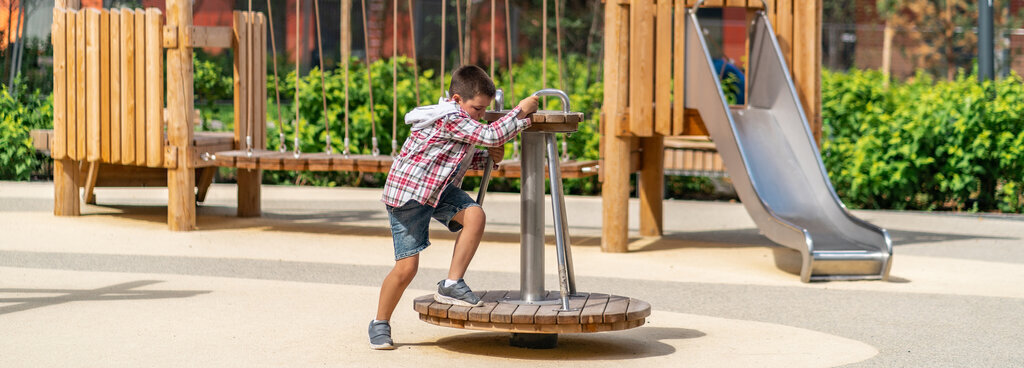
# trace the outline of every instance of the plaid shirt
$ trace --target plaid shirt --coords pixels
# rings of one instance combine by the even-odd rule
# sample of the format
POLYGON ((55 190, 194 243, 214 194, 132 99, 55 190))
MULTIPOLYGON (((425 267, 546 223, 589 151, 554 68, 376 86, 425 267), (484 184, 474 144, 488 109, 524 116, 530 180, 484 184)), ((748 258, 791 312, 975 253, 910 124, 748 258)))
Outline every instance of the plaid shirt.
MULTIPOLYGON (((435 208, 444 188, 457 179, 460 164, 474 145, 497 147, 514 138, 518 132, 530 126, 530 119, 516 119, 521 110, 517 107, 501 118, 490 124, 481 124, 471 118, 466 111, 460 108, 458 113, 438 120, 430 127, 412 132, 403 145, 399 155, 392 164, 383 192, 382 202, 393 207, 399 207, 412 200, 435 208)), ((487 150, 480 150, 472 157, 471 168, 480 169, 485 165, 488 154, 487 150)))

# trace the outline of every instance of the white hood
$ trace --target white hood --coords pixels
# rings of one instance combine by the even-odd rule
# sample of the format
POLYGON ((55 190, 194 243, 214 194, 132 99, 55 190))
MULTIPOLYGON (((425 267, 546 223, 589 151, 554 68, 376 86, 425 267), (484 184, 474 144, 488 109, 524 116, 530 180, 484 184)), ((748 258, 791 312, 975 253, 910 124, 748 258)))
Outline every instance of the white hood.
POLYGON ((405 116, 405 123, 411 125, 411 131, 418 131, 430 127, 437 120, 457 113, 461 110, 457 103, 451 100, 445 100, 441 98, 438 104, 418 107, 409 112, 405 116))

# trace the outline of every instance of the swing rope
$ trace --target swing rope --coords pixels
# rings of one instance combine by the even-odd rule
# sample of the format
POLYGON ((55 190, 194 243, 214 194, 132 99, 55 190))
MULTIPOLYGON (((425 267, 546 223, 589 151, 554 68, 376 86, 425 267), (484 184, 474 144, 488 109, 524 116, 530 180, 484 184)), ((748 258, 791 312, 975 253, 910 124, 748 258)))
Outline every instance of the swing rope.
POLYGON ((396 158, 398 154, 397 139, 397 119, 398 115, 397 102, 397 53, 398 49, 397 45, 398 37, 398 0, 393 0, 393 14, 392 21, 393 25, 392 40, 393 51, 392 56, 393 101, 392 115, 393 119, 392 126, 392 149, 391 156, 396 158))
POLYGON ((300 129, 301 125, 299 112, 300 108, 299 102, 301 66, 301 14, 300 1, 296 1, 296 13, 295 54, 296 63, 295 74, 295 92, 294 97, 295 119, 293 125, 293 155, 297 158, 301 156, 300 139, 300 129))
POLYGON ((325 69, 323 61, 323 55, 321 29, 320 23, 319 0, 314 0, 314 5, 316 22, 319 63, 321 84, 323 116, 325 123, 325 153, 331 154, 333 150, 332 148, 330 131, 330 120, 328 114, 326 98, 325 75, 325 69))
POLYGON ((350 17, 351 5, 350 0, 346 0, 342 2, 342 11, 341 40, 342 45, 341 52, 343 63, 345 79, 344 86, 344 141, 343 154, 345 158, 348 158, 350 153, 349 112, 349 88, 350 50, 351 46, 350 21, 350 17))
POLYGON ((279 131, 279 151, 283 153, 287 151, 283 122, 283 117, 281 109, 280 92, 278 82, 279 78, 277 65, 278 55, 277 57, 276 42, 274 32, 272 7, 270 0, 267 0, 268 17, 269 23, 273 56, 273 61, 274 83, 277 109, 278 117, 277 124, 279 131))
MULTIPOLYGON (((374 107, 372 75, 368 52, 365 53, 366 65, 366 72, 367 76, 369 101, 368 101, 372 134, 372 154, 375 156, 379 155, 380 151, 379 152, 374 113, 374 107)), ((368 48, 370 44, 369 42, 367 16, 366 0, 361 0, 362 10, 364 40, 364 44, 368 48)))
POLYGON ((410 21, 409 23, 412 51, 412 63, 414 71, 414 82, 416 98, 416 105, 419 106, 420 102, 420 91, 419 78, 416 48, 415 20, 413 4, 412 0, 408 0, 409 16, 410 21))
POLYGON ((446 11, 448 3, 445 0, 442 4, 441 38, 441 46, 440 55, 441 53, 439 80, 440 78, 440 96, 444 96, 445 84, 444 80, 445 70, 445 63, 446 29, 447 16, 446 11))
MULTIPOLYGON (((254 109, 254 102, 251 98, 247 98, 245 102, 245 107, 250 113, 246 122, 246 154, 251 157, 253 153, 253 142, 252 133, 254 126, 255 117, 251 113, 254 109)), ((248 0, 248 10, 246 14, 246 30, 250 37, 247 37, 246 43, 247 51, 252 52, 254 45, 252 34, 254 30, 253 27, 254 19, 252 11, 252 0, 248 0)), ((254 86, 249 82, 245 88, 247 96, 251 96, 254 91, 254 86)), ((246 79, 252 81, 251 76, 255 74, 255 70, 251 66, 247 70, 247 74, 246 79)))

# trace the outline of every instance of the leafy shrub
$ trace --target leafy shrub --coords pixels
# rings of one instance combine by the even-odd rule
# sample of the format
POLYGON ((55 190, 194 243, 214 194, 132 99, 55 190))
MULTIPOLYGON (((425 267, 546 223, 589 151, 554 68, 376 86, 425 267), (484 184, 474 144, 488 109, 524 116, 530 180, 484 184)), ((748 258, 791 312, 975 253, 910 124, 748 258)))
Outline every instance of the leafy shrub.
POLYGON ((52 97, 41 95, 39 90, 30 93, 26 83, 15 83, 19 87, 14 97, 5 86, 0 92, 0 180, 29 180, 34 172, 38 172, 41 165, 49 160, 40 157, 36 154, 29 134, 32 129, 48 128, 52 126, 52 97))
POLYGON ((847 73, 823 72, 823 141, 821 146, 824 163, 839 195, 850 205, 863 208, 981 210, 997 209, 1010 212, 1022 212, 1021 183, 1024 178, 1024 104, 1024 88, 1018 75, 993 82, 978 83, 976 76, 962 73, 952 81, 935 81, 921 72, 907 83, 894 83, 889 88, 883 87, 883 78, 880 72, 853 70, 847 73))

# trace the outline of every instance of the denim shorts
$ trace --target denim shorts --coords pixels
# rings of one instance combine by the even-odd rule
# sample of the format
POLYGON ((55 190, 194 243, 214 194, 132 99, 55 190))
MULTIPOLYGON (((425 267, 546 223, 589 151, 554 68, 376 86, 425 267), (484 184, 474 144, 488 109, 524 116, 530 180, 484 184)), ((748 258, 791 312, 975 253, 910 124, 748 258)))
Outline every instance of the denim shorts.
POLYGON ((386 206, 389 215, 395 250, 395 261, 406 258, 417 254, 429 246, 429 221, 432 217, 448 228, 452 233, 462 230, 462 224, 451 220, 454 216, 464 209, 480 205, 461 189, 449 184, 442 193, 436 208, 421 204, 412 200, 399 207, 386 206))

